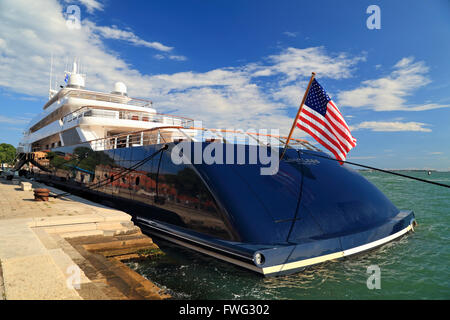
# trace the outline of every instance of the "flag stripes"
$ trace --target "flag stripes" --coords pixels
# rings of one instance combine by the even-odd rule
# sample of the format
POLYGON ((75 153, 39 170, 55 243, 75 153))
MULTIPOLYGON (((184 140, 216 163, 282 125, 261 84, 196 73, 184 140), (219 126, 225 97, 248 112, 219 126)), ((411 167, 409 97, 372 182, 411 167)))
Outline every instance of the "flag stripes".
POLYGON ((311 135, 315 139, 335 155, 337 159, 344 160, 346 152, 333 136, 321 123, 316 121, 303 113, 303 111, 297 123, 297 126, 311 135))
POLYGON ((328 144, 323 141, 320 137, 320 134, 319 134, 312 128, 302 123, 297 123, 297 127, 308 133, 318 142, 326 148, 331 152, 333 153, 337 160, 338 159, 339 160, 343 158, 344 156, 338 152, 328 144))
POLYGON ((314 78, 311 83, 310 89, 307 93, 304 105, 300 106, 299 115, 296 124, 297 127, 311 135, 317 141, 333 154, 339 160, 345 160, 347 154, 352 148, 356 146, 356 140, 351 134, 350 130, 341 113, 328 95, 319 83, 314 78))
MULTIPOLYGON (((306 115, 323 125, 328 131, 339 139, 338 141, 341 147, 345 149, 346 152, 349 152, 351 148, 353 148, 352 142, 347 140, 345 133, 342 132, 342 129, 337 126, 330 123, 331 121, 326 122, 322 120, 321 121, 320 115, 316 115, 318 114, 313 110, 308 107, 305 107, 305 108, 300 116, 300 118, 304 115, 306 115)), ((326 119, 330 120, 329 118, 326 119)))
POLYGON ((344 127, 347 135, 349 135, 345 137, 351 138, 351 140, 354 148, 355 145, 356 147, 356 139, 352 137, 350 130, 343 117, 339 110, 333 102, 333 101, 330 100, 329 102, 330 108, 330 113, 338 122, 338 123, 344 127))

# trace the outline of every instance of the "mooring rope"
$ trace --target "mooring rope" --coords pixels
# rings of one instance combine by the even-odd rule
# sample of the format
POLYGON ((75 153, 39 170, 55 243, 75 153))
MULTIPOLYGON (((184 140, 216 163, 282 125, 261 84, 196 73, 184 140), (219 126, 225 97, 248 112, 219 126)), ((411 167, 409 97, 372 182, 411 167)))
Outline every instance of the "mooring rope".
POLYGON ((308 152, 304 150, 300 150, 301 153, 304 153, 318 157, 326 159, 345 163, 365 168, 390 174, 419 181, 426 183, 432 184, 443 187, 450 188, 450 185, 445 184, 436 182, 407 175, 387 170, 381 169, 352 162, 344 160, 340 160, 329 157, 316 154, 308 152))
POLYGON ((162 153, 161 153, 159 158, 157 170, 156 181, 156 198, 158 202, 160 201, 159 194, 159 176, 160 168, 162 157, 162 153))

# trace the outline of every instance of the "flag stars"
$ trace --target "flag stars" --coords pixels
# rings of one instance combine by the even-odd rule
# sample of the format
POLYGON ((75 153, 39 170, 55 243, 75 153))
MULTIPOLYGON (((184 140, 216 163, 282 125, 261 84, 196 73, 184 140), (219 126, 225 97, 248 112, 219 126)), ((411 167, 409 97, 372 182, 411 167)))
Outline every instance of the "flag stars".
POLYGON ((313 81, 305 103, 307 106, 313 109, 321 114, 325 116, 327 109, 327 105, 330 100, 331 100, 327 93, 325 91, 318 82, 314 79, 313 81))

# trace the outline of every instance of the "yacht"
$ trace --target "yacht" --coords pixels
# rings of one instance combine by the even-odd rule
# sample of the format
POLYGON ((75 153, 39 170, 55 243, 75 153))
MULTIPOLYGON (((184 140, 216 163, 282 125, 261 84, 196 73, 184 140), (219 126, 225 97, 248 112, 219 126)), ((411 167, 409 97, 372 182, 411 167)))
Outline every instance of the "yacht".
POLYGON ((128 97, 125 83, 117 82, 109 94, 85 89, 85 76, 79 73, 75 62, 72 71, 68 73, 67 85, 57 90, 50 90, 49 98, 42 111, 28 126, 19 145, 15 169, 35 179, 73 193, 85 196, 128 212, 144 233, 223 260, 267 276, 288 274, 325 261, 342 258, 375 248, 400 237, 413 229, 415 222, 414 212, 408 210, 400 210, 377 188, 354 170, 336 161, 306 140, 294 139, 280 160, 279 156, 285 145, 286 137, 273 134, 204 128, 191 118, 157 113, 151 101, 128 97), (278 160, 275 169, 264 173, 263 169, 269 169, 267 159, 278 160), (214 161, 195 159, 198 154, 211 156, 214 161))

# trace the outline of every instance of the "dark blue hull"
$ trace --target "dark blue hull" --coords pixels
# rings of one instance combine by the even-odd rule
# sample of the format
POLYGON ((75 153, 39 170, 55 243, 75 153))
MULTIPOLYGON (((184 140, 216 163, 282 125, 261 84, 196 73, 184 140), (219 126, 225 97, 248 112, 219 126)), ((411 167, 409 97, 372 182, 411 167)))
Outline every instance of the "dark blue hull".
MULTIPOLYGON (((168 150, 161 152, 149 161, 130 171, 126 170, 160 149, 162 145, 156 145, 114 149, 93 152, 88 145, 81 145, 56 148, 49 153, 49 172, 36 170, 37 177, 63 188, 84 193, 127 211, 144 232, 164 238, 184 246, 267 275, 277 275, 295 272, 307 266, 369 250, 401 236, 412 229, 415 215, 410 211, 399 211, 376 187, 356 172, 336 162, 314 156, 325 154, 314 151, 303 152, 289 148, 280 164, 278 172, 273 175, 261 175, 262 164, 186 164, 174 164, 170 154, 176 143, 170 143, 168 150)), ((247 154, 260 147, 245 145, 247 154)), ((194 143, 203 150, 209 143, 200 143, 194 143)))

